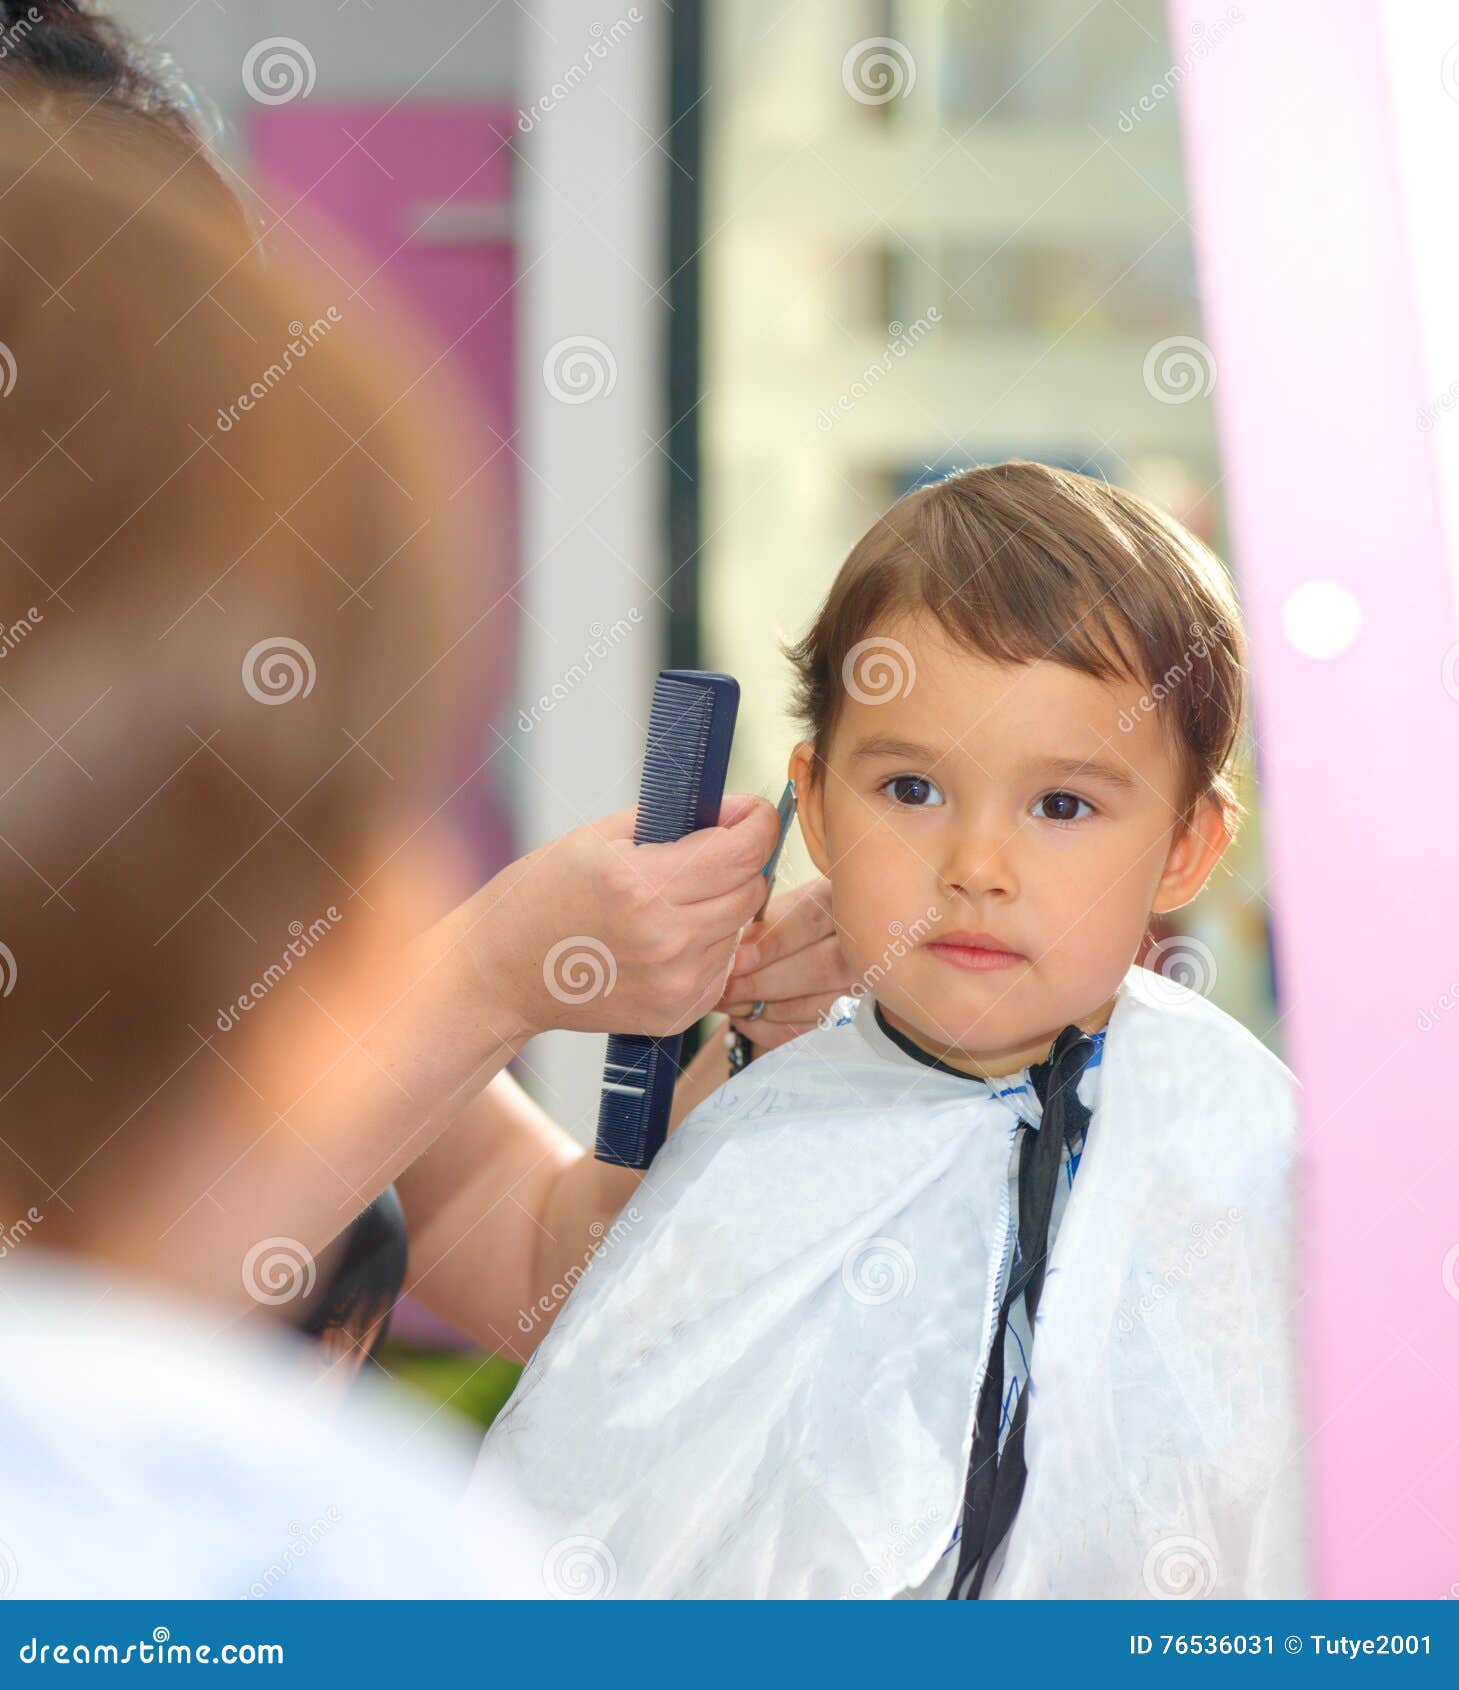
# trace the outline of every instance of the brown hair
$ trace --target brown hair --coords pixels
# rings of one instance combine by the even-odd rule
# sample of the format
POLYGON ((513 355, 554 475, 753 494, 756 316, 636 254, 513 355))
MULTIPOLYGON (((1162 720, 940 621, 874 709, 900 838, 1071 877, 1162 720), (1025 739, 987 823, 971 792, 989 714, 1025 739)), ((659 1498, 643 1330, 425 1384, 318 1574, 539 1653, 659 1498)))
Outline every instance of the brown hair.
MULTIPOLYGON (((236 1075, 249 1032, 225 1036, 219 1014, 289 957, 290 986, 250 1008, 247 1028, 309 1009, 292 987, 310 980, 311 946, 348 943, 392 855, 442 799, 443 717, 470 676, 494 668, 493 578, 504 563, 478 505, 459 400, 444 366, 387 306, 388 345, 334 274, 257 258, 201 158, 180 170, 175 144, 138 132, 118 149, 114 124, 76 94, 60 146, 23 113, 0 105, 0 357, 0 794, 0 1016, 7 1078, 0 1088, 0 1181, 58 1186, 84 1168, 88 1198, 99 1202, 121 1168, 164 1154, 163 1133, 184 1124, 186 1088, 236 1075), (331 941, 332 909, 346 919, 345 938, 331 941), (109 1133, 116 1145, 87 1165, 109 1133)), ((82 1216, 75 1182, 62 1195, 82 1216)))
POLYGON ((1205 794, 1225 808, 1233 832, 1241 811, 1233 780, 1246 714, 1245 643, 1232 584, 1217 557, 1176 520, 1136 495, 1086 475, 1028 461, 1015 460, 959 472, 904 496, 853 546, 808 634, 784 650, 795 668, 793 710, 814 745, 814 777, 821 780, 844 689, 843 673, 857 643, 902 616, 928 611, 951 638, 982 656, 1012 665, 1048 658, 1102 680, 1131 679, 1147 689, 1182 769, 1182 823, 1205 794))

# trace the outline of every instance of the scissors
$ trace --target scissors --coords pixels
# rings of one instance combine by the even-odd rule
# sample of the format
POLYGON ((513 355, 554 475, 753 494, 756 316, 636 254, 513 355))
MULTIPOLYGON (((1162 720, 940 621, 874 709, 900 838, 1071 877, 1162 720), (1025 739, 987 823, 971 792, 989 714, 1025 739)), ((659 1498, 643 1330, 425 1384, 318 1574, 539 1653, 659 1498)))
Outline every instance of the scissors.
MULTIPOLYGON (((788 781, 777 806, 779 821, 779 834, 774 850, 761 871, 766 883, 765 894, 755 919, 762 919, 772 894, 778 865, 796 810, 795 786, 793 781, 788 781)), ((752 1058, 752 1045, 748 1037, 734 1028, 725 1032, 725 1045, 731 1074, 743 1070, 752 1058)), ((762 1013, 765 1006, 763 1000, 756 1000, 750 1014, 750 1019, 762 1013)))

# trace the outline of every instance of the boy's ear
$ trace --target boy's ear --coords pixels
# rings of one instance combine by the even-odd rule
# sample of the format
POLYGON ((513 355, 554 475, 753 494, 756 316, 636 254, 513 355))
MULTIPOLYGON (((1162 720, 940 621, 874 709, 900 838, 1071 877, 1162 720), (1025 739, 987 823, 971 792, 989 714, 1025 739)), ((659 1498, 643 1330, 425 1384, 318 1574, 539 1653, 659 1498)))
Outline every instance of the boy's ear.
POLYGON ((825 844, 822 783, 812 778, 813 748, 810 741, 800 741, 793 750, 788 764, 788 778, 794 781, 797 801, 797 816, 808 853, 818 872, 824 875, 828 874, 830 857, 825 844))
POLYGON ((1190 821, 1173 843, 1152 904, 1151 914, 1167 914, 1189 903, 1199 894, 1231 840, 1224 809, 1215 798, 1207 796, 1197 802, 1190 821))

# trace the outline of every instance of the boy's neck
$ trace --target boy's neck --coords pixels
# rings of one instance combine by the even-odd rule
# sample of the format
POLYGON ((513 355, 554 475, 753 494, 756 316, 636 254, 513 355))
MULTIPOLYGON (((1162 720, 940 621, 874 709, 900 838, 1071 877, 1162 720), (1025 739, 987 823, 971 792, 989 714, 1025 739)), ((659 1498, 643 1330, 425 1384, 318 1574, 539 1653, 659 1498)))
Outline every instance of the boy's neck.
MULTIPOLYGON (((923 1030, 914 1027, 884 1003, 878 1002, 877 1007, 888 1024, 925 1054, 942 1064, 979 1079, 990 1080, 1004 1078, 1048 1059, 1062 1026, 1042 1034, 1026 1043, 994 1051, 969 1051, 955 1044, 943 1043, 930 1038, 923 1030)), ((1112 997, 1090 1015, 1078 1017, 1075 1023, 1085 1034, 1097 1033, 1106 1027, 1116 999, 1112 997)))

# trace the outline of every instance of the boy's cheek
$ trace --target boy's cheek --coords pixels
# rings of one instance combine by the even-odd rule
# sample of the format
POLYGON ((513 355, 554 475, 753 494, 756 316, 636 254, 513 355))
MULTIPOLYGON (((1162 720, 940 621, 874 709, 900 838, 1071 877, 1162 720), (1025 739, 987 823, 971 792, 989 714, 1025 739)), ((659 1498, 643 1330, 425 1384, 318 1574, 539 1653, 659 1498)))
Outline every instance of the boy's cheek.
POLYGON ((1140 910, 1110 895, 1081 905, 1070 905, 1058 914, 1048 929, 1049 943, 1038 959, 1039 974, 1046 984, 1094 1005, 1113 992, 1135 957, 1143 925, 1140 910))
POLYGON ((900 959, 913 950, 922 938, 933 936, 939 911, 931 906, 926 889, 896 856, 864 852, 840 860, 834 875, 833 910, 844 958, 853 977, 860 979, 875 967, 879 972, 894 969, 900 959))

